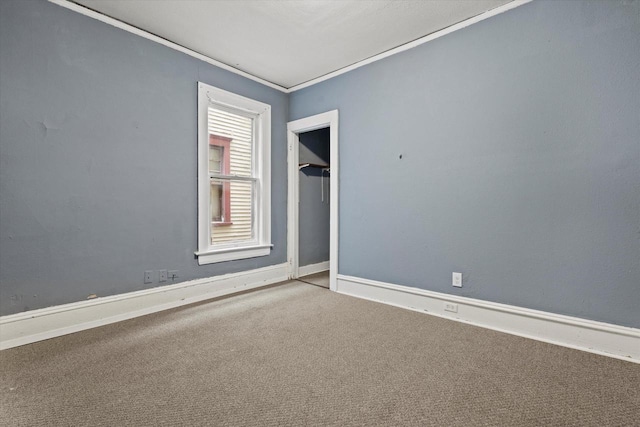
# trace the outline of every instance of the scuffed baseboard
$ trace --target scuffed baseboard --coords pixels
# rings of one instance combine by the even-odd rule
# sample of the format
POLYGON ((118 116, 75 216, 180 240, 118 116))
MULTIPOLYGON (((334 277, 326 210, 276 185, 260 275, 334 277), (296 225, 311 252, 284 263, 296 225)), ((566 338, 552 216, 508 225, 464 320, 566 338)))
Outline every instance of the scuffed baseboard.
POLYGON ((508 305, 428 291, 420 289, 343 275, 338 275, 337 292, 348 295, 409 309, 420 312, 541 341, 633 362, 640 363, 640 329, 621 326, 508 305), (445 311, 445 304, 454 304, 457 312, 445 311))
POLYGON ((153 313, 197 302, 272 284, 287 280, 288 263, 276 265, 242 272, 195 280, 133 292, 67 304, 0 317, 0 350, 27 344, 153 313))

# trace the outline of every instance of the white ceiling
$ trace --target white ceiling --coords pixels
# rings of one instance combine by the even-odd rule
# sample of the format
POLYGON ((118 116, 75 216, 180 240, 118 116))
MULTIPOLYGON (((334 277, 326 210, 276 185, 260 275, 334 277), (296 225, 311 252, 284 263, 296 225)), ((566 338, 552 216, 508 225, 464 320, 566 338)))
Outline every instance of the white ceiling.
POLYGON ((512 0, 261 0, 74 0, 76 3, 156 35, 252 75, 286 88, 292 87, 348 66, 507 3, 512 0))

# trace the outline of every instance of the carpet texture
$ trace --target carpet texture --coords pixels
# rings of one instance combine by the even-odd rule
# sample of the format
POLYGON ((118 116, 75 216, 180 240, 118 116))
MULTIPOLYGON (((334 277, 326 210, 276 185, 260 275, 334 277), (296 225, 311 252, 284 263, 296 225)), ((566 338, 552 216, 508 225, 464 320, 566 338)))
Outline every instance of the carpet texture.
POLYGON ((82 425, 101 426, 198 426, 290 426, 313 425, 356 426, 365 425, 420 426, 640 426, 640 365, 538 342, 398 308, 345 296, 299 282, 288 282, 278 286, 180 308, 0 352, 0 424, 8 426, 82 425))
POLYGON ((305 283, 323 287, 329 290, 330 286, 330 280, 329 271, 323 271, 325 272, 316 273, 298 278, 297 280, 305 283))

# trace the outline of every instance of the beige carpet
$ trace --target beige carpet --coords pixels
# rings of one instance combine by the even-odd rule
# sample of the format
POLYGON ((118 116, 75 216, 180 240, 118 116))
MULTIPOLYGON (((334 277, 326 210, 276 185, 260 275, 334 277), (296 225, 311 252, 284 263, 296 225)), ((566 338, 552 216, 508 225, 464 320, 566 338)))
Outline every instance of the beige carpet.
POLYGON ((374 425, 457 426, 640 426, 640 365, 533 341, 380 304, 352 298, 296 281, 258 291, 177 309, 0 352, 0 424, 8 426, 91 425, 116 426, 197 425, 228 426, 374 425))
POLYGON ((317 273, 301 277, 296 280, 298 280, 308 284, 310 284, 322 287, 329 289, 330 283, 329 271, 325 271, 323 272, 317 273))

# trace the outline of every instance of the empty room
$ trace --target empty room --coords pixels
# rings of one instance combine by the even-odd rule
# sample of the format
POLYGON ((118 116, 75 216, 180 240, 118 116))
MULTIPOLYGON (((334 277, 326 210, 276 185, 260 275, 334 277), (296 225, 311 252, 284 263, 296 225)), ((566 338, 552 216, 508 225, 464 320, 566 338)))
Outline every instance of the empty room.
POLYGON ((0 426, 304 426, 640 426, 640 0, 0 0, 0 426))

